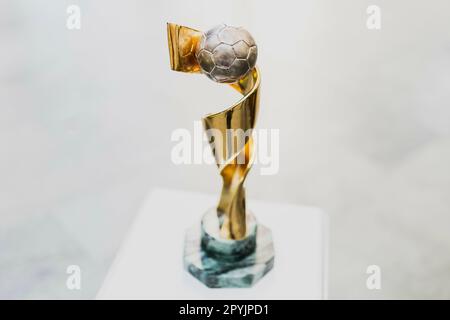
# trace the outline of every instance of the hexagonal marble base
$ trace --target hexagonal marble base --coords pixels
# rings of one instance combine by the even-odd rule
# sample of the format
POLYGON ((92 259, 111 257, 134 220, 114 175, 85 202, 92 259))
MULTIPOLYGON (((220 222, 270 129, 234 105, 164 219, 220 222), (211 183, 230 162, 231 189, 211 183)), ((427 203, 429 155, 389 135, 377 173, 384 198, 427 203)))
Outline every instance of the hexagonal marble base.
MULTIPOLYGON (((195 226, 187 230, 185 239, 184 260, 184 265, 187 271, 210 288, 239 288, 250 287, 271 270, 274 264, 274 249, 271 231, 262 225, 258 224, 250 229, 248 239, 254 239, 256 234, 256 245, 246 254, 235 259, 230 259, 230 257, 219 257, 221 255, 207 250, 212 248, 205 245, 205 236, 208 240, 207 243, 211 243, 211 235, 205 233, 205 220, 211 220, 211 210, 204 216, 201 226, 195 226)), ((227 246, 234 249, 239 242, 246 243, 245 239, 237 241, 231 240, 222 240, 215 239, 216 242, 221 241, 225 251, 228 251, 227 246)))

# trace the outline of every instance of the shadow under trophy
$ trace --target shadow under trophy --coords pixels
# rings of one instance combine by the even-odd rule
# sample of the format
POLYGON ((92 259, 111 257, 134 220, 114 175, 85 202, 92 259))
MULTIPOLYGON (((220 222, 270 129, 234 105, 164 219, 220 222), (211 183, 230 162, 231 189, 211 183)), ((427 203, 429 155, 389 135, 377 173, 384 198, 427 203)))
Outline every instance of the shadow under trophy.
POLYGON ((274 264, 274 247, 270 230, 257 222, 254 215, 246 208, 244 182, 253 161, 254 149, 254 141, 252 135, 259 108, 259 97, 260 75, 256 66, 257 48, 255 41, 247 30, 222 24, 215 27, 204 33, 194 29, 174 24, 168 23, 167 28, 171 70, 190 73, 202 73, 215 82, 227 84, 242 94, 242 98, 234 104, 221 112, 205 115, 203 122, 210 145, 223 180, 223 187, 218 205, 205 213, 200 224, 193 227, 187 231, 185 240, 184 259, 185 268, 195 277, 209 287, 215 288, 236 287, 250 287, 272 269, 274 264))

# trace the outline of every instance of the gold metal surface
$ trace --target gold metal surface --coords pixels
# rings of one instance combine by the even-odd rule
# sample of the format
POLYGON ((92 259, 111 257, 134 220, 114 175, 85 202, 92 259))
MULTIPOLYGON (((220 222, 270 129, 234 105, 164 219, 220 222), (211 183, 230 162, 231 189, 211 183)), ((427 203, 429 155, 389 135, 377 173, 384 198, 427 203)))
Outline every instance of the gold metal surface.
MULTIPOLYGON (((202 120, 221 175, 223 180, 223 186, 217 210, 218 214, 224 219, 221 227, 221 236, 228 239, 243 239, 246 235, 246 211, 244 181, 253 161, 253 139, 251 134, 256 122, 259 106, 259 94, 260 78, 258 69, 254 68, 251 72, 237 82, 229 85, 243 95, 239 101, 225 110, 214 114, 208 114, 202 120), (229 134, 239 132, 246 132, 243 141, 239 142, 237 137, 229 134), (220 139, 213 132, 219 133, 220 139)), ((202 32, 186 27, 168 23, 167 27, 171 69, 177 71, 195 73, 200 73, 200 68, 195 57, 195 51, 202 32)))
POLYGON ((201 32, 190 28, 170 23, 168 23, 167 26, 168 41, 170 58, 171 69, 177 71, 183 72, 198 73, 200 72, 200 67, 195 56, 196 46, 202 35, 201 32))

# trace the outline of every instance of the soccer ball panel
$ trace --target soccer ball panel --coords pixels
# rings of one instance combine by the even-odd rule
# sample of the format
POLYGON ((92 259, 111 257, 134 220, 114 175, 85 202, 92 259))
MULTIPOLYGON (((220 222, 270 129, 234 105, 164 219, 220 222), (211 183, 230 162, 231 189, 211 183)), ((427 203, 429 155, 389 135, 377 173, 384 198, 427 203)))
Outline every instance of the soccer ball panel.
POLYGON ((234 79, 237 78, 239 78, 246 74, 250 69, 247 60, 243 59, 236 59, 230 67, 229 69, 230 77, 234 79))
POLYGON ((246 59, 248 55, 249 50, 249 46, 247 45, 245 41, 241 40, 242 41, 239 41, 233 45, 233 49, 237 58, 246 59))
POLYGON ((242 28, 239 29, 242 40, 243 40, 247 43, 249 47, 253 46, 257 45, 256 44, 253 38, 250 33, 246 30, 242 28))
POLYGON ((221 67, 227 68, 231 66, 236 57, 234 52, 232 46, 222 43, 214 49, 213 54, 213 59, 216 66, 221 67))
POLYGON ((257 48, 256 46, 252 46, 249 50, 247 58, 247 60, 251 69, 252 68, 255 66, 257 57, 257 48))
POLYGON ((198 60, 201 68, 206 72, 208 73, 212 71, 215 65, 211 53, 205 50, 201 50, 197 57, 198 60))
POLYGON ((231 77, 229 70, 230 69, 215 67, 211 73, 211 75, 215 80, 216 81, 222 83, 231 83, 236 81, 232 78, 231 77))
POLYGON ((233 27, 227 26, 219 32, 219 38, 221 42, 231 45, 235 44, 237 42, 242 39, 242 34, 241 30, 238 29, 233 27))
POLYGON ((203 45, 203 48, 208 51, 211 52, 213 52, 216 47, 221 44, 221 42, 218 37, 217 34, 213 34, 206 37, 205 36, 205 41, 203 45))

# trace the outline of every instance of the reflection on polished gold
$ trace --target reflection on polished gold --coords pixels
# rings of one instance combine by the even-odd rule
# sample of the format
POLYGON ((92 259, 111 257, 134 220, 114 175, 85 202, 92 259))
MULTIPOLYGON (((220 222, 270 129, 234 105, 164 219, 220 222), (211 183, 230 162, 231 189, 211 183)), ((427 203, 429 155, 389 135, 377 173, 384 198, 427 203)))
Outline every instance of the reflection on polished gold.
POLYGON ((174 24, 168 23, 167 26, 168 42, 169 46, 170 62, 172 70, 184 72, 200 72, 200 67, 195 56, 197 44, 203 34, 199 31, 174 24))
MULTIPOLYGON (((246 211, 244 181, 253 161, 253 140, 251 133, 255 125, 259 107, 259 92, 260 78, 258 69, 254 66, 242 79, 229 85, 243 95, 240 100, 228 108, 218 113, 206 115, 203 119, 203 123, 209 138, 210 145, 212 149, 223 180, 223 188, 217 210, 218 214, 222 217, 221 236, 230 239, 243 239, 246 235, 246 211), (241 130, 246 133, 243 143, 238 143, 239 148, 233 148, 236 144, 233 138, 228 138, 230 130, 234 132, 241 130), (223 139, 218 139, 212 134, 214 130, 220 132, 223 139)), ((193 73, 206 72, 198 62, 197 55, 203 33, 190 28, 174 24, 168 23, 167 28, 171 70, 193 73)), ((250 43, 248 48, 254 47, 256 61, 256 45, 250 43)), ((219 82, 227 82, 219 79, 213 79, 219 82)), ((235 58, 233 63, 239 60, 245 60, 235 58)), ((207 74, 212 79, 215 75, 207 74)))

